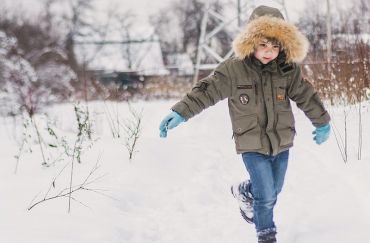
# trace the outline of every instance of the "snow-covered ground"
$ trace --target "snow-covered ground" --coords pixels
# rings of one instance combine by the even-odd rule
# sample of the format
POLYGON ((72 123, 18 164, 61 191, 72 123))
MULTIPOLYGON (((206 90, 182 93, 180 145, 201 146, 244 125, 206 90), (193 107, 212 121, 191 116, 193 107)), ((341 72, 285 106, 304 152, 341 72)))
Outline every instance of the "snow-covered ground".
MULTIPOLYGON (((91 103, 90 110, 94 112, 95 136, 100 138, 82 158, 82 164, 75 164, 75 184, 81 183, 100 157, 100 166, 94 177, 106 175, 89 186, 93 189, 104 189, 104 196, 88 191, 81 191, 75 194, 70 214, 67 213, 68 203, 67 198, 51 200, 40 204, 30 211, 26 210, 36 195, 39 200, 48 189, 51 181, 69 161, 61 161, 48 168, 41 167, 42 160, 37 145, 32 146, 33 152, 22 155, 17 174, 14 174, 18 146, 13 136, 21 131, 21 123, 15 126, 12 119, 1 118, 0 123, 0 179, 1 200, 0 205, 0 243, 73 243, 77 242, 102 243, 226 243, 256 242, 254 227, 245 223, 239 214, 238 207, 230 193, 230 185, 248 177, 240 156, 235 154, 226 102, 222 102, 171 131, 167 139, 160 139, 158 129, 160 121, 168 112, 174 101, 157 101, 153 102, 137 102, 132 105, 137 109, 143 109, 143 128, 134 159, 130 162, 122 140, 112 138, 102 103, 91 103)), ((327 143, 319 146, 314 143, 311 134, 313 127, 301 111, 295 110, 298 135, 291 153, 286 182, 275 212, 278 229, 278 242, 286 243, 370 243, 370 132, 370 118, 369 105, 365 103, 363 113, 363 149, 362 160, 357 160, 357 114, 354 109, 348 117, 349 137, 349 161, 345 164, 342 160, 333 134, 327 143)), ((48 109, 49 117, 57 117, 56 126, 67 134, 74 130, 75 122, 72 105, 61 105, 48 109)), ((68 166, 57 181, 52 193, 68 186, 70 169, 68 166)), ((343 123, 342 108, 332 108, 331 113, 339 129, 343 123)), ((128 113, 127 104, 118 104, 118 109, 122 116, 128 113)), ((117 104, 111 103, 107 106, 114 109, 117 104)))

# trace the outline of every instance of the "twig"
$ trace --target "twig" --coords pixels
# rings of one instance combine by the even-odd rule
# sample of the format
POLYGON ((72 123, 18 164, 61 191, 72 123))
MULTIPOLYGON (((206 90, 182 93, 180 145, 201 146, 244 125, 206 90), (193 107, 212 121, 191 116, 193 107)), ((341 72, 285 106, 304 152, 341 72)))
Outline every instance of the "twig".
POLYGON ((73 197, 70 196, 68 197, 75 201, 79 203, 83 206, 84 206, 89 209, 91 210, 93 209, 80 201, 73 197))
POLYGON ((46 198, 49 193, 50 192, 52 187, 55 187, 56 179, 61 175, 64 170, 69 164, 70 163, 66 163, 66 164, 57 175, 53 178, 52 183, 51 182, 48 190, 46 193, 44 198, 46 198))
POLYGON ((70 191, 69 196, 68 209, 68 213, 70 213, 71 207, 71 196, 72 188, 73 178, 74 162, 75 157, 76 145, 78 140, 77 139, 74 147, 74 150, 72 158, 71 167, 70 180, 69 193, 70 191))
POLYGON ((126 136, 125 141, 125 146, 127 149, 129 153, 129 160, 131 161, 132 158, 135 151, 136 145, 138 140, 140 136, 141 126, 142 116, 142 112, 138 113, 131 107, 130 103, 128 103, 129 107, 129 110, 132 116, 132 120, 129 120, 124 123, 124 128, 126 136))
MULTIPOLYGON (((104 193, 98 191, 103 189, 98 189, 84 188, 84 190, 91 191, 95 193, 106 197, 116 201, 118 201, 120 200, 104 193)), ((105 191, 110 191, 108 190, 102 190, 105 191)))
POLYGON ((361 107, 362 103, 361 105, 361 101, 360 99, 359 106, 359 117, 358 130, 359 128, 358 133, 358 160, 361 160, 362 156, 362 118, 361 107))
POLYGON ((44 202, 54 199, 62 197, 68 196, 74 192, 82 189, 82 187, 79 187, 75 189, 70 192, 62 194, 58 194, 58 195, 47 198, 45 198, 37 202, 29 207, 28 210, 30 210, 37 205, 43 202, 44 202))
POLYGON ((30 117, 36 131, 37 136, 40 148, 41 153, 43 160, 43 161, 42 165, 46 166, 47 164, 44 153, 42 145, 41 134, 40 135, 39 130, 38 128, 35 119, 34 121, 34 116, 32 115, 30 115, 30 117))
POLYGON ((334 119, 332 119, 333 128, 333 132, 336 140, 337 145, 341 155, 344 162, 346 163, 346 158, 343 146, 343 141, 341 137, 339 131, 338 133, 338 129, 335 123, 334 119))
MULTIPOLYGON (((90 181, 90 179, 95 172, 96 172, 99 167, 97 164, 99 163, 99 159, 92 169, 85 179, 84 179, 82 183, 76 186, 72 186, 71 183, 68 188, 63 189, 58 193, 56 195, 47 197, 48 193, 49 195, 50 187, 44 197, 40 200, 35 203, 33 203, 37 197, 40 193, 39 193, 35 196, 31 202, 31 206, 29 206, 28 210, 30 210, 36 206, 44 202, 63 197, 68 197, 69 201, 71 200, 75 200, 75 198, 71 195, 76 192, 80 190, 82 190, 91 191, 101 195, 103 195, 109 197, 103 193, 99 192, 95 189, 92 189, 85 187, 90 184, 94 181, 97 181, 97 178, 91 179, 90 181)), ((54 178, 54 179, 59 176, 61 172, 54 178)), ((64 171, 65 167, 61 170, 64 171)), ((103 177, 99 176, 98 179, 103 177)))
POLYGON ((23 150, 24 145, 26 142, 26 141, 24 138, 20 147, 18 155, 15 156, 17 160, 16 162, 15 171, 14 169, 14 174, 17 174, 19 162, 20 160, 21 154, 23 150))
POLYGON ((113 138, 120 138, 120 120, 119 118, 118 109, 116 109, 116 121, 113 120, 115 120, 112 115, 105 101, 104 102, 105 114, 106 114, 108 122, 113 138))

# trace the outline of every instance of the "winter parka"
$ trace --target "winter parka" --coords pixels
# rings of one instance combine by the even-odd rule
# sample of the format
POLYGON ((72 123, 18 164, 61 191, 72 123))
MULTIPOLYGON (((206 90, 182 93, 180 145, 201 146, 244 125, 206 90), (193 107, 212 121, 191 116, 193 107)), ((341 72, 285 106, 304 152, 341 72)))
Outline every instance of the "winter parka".
POLYGON ((295 63, 304 59, 308 48, 308 41, 292 24, 285 22, 281 13, 277 9, 264 6, 255 9, 245 29, 236 38, 233 42, 234 57, 229 58, 218 66, 211 75, 199 81, 185 97, 171 108, 183 116, 187 120, 221 100, 227 98, 233 133, 237 153, 250 152, 257 152, 268 155, 275 155, 291 147, 296 133, 294 117, 292 111, 290 100, 294 101, 310 120, 314 126, 318 127, 328 123, 330 118, 313 86, 302 77, 300 67, 295 63), (262 38, 275 38, 280 42, 282 50, 276 59, 265 65, 253 57, 254 48, 262 38))

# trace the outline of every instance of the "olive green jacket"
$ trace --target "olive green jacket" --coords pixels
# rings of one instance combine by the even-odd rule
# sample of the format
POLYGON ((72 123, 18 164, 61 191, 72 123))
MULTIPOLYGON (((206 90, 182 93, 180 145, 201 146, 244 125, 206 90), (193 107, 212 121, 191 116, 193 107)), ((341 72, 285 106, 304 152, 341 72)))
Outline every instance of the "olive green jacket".
POLYGON ((227 98, 233 133, 237 153, 250 152, 257 152, 270 155, 275 155, 291 147, 296 133, 294 120, 290 100, 294 101, 310 120, 314 126, 319 127, 329 122, 330 118, 313 86, 302 77, 300 69, 295 63, 287 63, 285 58, 280 55, 277 59, 264 66, 253 57, 248 57, 243 60, 233 57, 220 64, 210 76, 199 81, 185 97, 171 108, 180 114, 187 120, 221 100, 227 98))

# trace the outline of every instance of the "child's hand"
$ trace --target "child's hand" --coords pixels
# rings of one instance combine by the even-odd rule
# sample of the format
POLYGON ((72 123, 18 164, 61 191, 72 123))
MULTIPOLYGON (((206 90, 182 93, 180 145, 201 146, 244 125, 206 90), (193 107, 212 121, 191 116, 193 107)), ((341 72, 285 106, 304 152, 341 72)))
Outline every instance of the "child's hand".
POLYGON ((167 116, 163 119, 161 123, 159 128, 160 132, 160 137, 164 138, 167 137, 167 130, 170 129, 174 128, 180 124, 180 123, 185 121, 185 119, 178 113, 174 111, 167 116))
POLYGON ((315 135, 313 139, 316 143, 320 145, 321 144, 327 140, 330 134, 330 125, 329 123, 327 124, 322 126, 315 129, 312 134, 314 134, 315 135))

